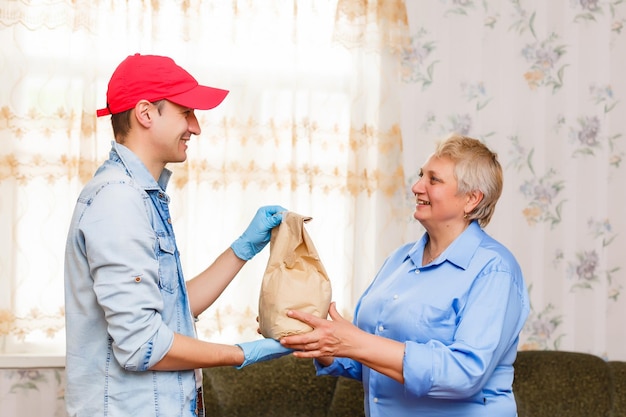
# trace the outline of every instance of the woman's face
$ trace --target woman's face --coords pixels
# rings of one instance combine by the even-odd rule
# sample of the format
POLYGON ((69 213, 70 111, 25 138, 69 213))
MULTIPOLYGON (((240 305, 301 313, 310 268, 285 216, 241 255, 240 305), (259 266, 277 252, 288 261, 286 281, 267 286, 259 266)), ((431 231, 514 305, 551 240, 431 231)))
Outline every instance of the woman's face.
POLYGON ((420 178, 412 187, 412 191, 416 197, 416 209, 413 217, 425 226, 432 225, 442 226, 453 223, 464 222, 465 208, 468 201, 468 196, 464 194, 460 195, 457 192, 458 184, 454 174, 455 163, 447 157, 438 158, 431 156, 420 170, 420 178))

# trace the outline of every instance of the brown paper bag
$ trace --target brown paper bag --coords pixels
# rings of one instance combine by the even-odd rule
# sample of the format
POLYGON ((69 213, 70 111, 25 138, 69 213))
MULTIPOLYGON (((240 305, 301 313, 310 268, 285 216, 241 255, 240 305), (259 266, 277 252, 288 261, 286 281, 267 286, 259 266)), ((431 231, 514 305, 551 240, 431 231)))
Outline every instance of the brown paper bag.
POLYGON ((312 217, 305 217, 292 212, 284 212, 281 224, 272 230, 270 244, 270 255, 262 283, 259 300, 259 328, 262 335, 267 338, 279 339, 284 336, 305 333, 313 329, 301 321, 287 317, 286 312, 290 310, 301 310, 326 319, 331 299, 331 284, 314 245, 304 227, 304 223, 310 221, 312 217))

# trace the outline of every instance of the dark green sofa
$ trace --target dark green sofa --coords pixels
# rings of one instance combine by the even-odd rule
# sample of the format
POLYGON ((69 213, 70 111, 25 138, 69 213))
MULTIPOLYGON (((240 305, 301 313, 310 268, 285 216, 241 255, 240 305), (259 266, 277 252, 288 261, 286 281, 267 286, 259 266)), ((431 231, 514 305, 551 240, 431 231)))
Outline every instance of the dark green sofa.
MULTIPOLYGON (((207 417, 363 417, 363 391, 360 382, 348 379, 325 376, 317 377, 311 360, 297 359, 290 355, 273 361, 255 364, 240 370, 230 367, 204 369, 205 408, 207 417)), ((607 362, 597 356, 581 353, 558 351, 520 351, 516 362, 514 388, 518 405, 518 417, 626 417, 626 362, 607 362)))

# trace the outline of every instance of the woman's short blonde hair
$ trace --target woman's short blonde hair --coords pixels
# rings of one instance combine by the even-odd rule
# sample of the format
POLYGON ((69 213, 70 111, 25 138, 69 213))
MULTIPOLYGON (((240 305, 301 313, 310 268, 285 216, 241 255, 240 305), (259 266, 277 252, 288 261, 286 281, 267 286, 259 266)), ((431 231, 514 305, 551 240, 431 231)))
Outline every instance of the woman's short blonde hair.
POLYGON ((493 152, 480 140, 464 136, 453 134, 438 144, 433 156, 449 158, 455 165, 454 174, 458 183, 457 193, 464 194, 478 190, 483 193, 483 198, 471 213, 467 213, 467 219, 476 219, 482 227, 487 226, 495 210, 496 203, 501 195, 503 187, 503 173, 502 168, 497 158, 497 154, 493 152))

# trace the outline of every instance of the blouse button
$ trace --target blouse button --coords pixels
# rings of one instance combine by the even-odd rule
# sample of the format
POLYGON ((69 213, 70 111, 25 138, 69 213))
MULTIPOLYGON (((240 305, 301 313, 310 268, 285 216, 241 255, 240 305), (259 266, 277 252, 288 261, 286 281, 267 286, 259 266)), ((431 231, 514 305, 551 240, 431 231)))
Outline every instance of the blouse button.
POLYGON ((379 325, 378 330, 380 331, 384 331, 384 326, 383 325, 379 325))
POLYGON ((399 297, 396 293, 393 297, 394 300, 397 300, 399 297))
POLYGON ((420 272, 419 268, 418 270, 417 268, 415 271, 415 274, 419 274, 420 272))
POLYGON ((373 399, 374 403, 378 403, 379 399, 376 397, 373 399))

